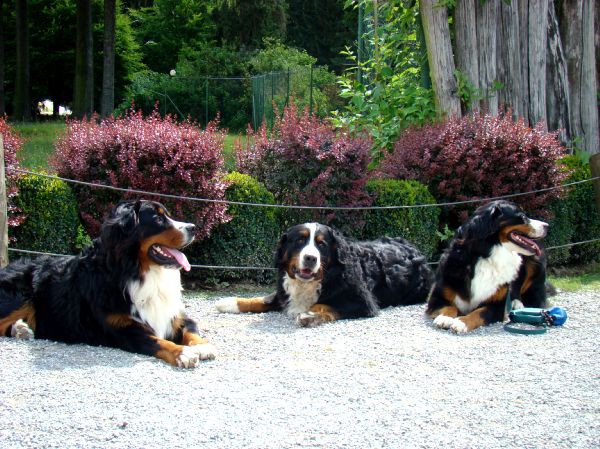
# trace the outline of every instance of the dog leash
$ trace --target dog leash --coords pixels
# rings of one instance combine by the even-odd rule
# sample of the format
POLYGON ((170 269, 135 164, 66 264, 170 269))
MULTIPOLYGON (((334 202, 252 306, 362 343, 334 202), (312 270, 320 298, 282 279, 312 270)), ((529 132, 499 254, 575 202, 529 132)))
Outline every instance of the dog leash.
POLYGON ((524 308, 512 310, 512 301, 510 293, 510 288, 508 288, 506 299, 506 310, 509 320, 504 326, 505 330, 511 333, 526 335, 539 335, 547 332, 548 326, 560 326, 564 324, 568 317, 566 310, 560 307, 554 307, 550 309, 534 308, 524 308), (523 327, 519 324, 525 324, 530 327, 523 327))

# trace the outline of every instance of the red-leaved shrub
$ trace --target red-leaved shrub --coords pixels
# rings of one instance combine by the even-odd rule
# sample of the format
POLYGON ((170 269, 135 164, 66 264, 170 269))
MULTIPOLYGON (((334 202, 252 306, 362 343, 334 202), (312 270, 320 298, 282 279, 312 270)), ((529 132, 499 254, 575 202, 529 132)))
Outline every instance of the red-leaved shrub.
POLYGON ((8 206, 8 225, 11 227, 17 226, 22 223, 25 217, 21 215, 21 211, 14 205, 13 200, 18 193, 16 181, 19 175, 14 169, 19 169, 20 167, 16 154, 22 147, 24 142, 13 128, 7 123, 5 118, 0 115, 0 133, 3 137, 4 155, 4 159, 7 183, 6 189, 8 206))
MULTIPOLYGON (((476 115, 450 120, 441 124, 430 125, 406 130, 394 147, 394 151, 383 159, 375 176, 399 179, 415 179, 427 184, 438 202, 449 202, 483 198, 537 190, 559 185, 568 174, 560 169, 557 162, 565 153, 565 149, 557 138, 557 134, 545 132, 541 126, 530 128, 521 120, 514 121, 508 113, 502 116, 476 115)), ((546 192, 520 196, 510 199, 533 213, 545 214, 547 200, 561 196, 560 189, 546 192)), ((454 207, 449 217, 451 226, 458 225, 479 203, 454 207)))
MULTIPOLYGON (((238 143, 236 150, 238 169, 255 177, 266 186, 268 190, 274 194, 276 201, 291 205, 358 206, 370 205, 372 201, 365 189, 367 168, 370 161, 369 154, 371 143, 367 138, 353 137, 335 130, 319 118, 309 115, 307 111, 299 114, 293 102, 275 122, 270 133, 264 125, 255 133, 249 129, 245 147, 238 143)), ((349 224, 346 219, 354 214, 326 211, 312 211, 312 213, 288 213, 286 217, 294 217, 289 221, 298 221, 306 217, 347 228, 349 224)))
MULTIPOLYGON (((216 123, 211 123, 203 130, 191 122, 178 123, 171 117, 161 118, 156 111, 145 119, 140 112, 129 111, 124 117, 107 119, 99 123, 95 120, 69 122, 66 135, 57 142, 55 158, 53 164, 60 176, 77 180, 131 189, 190 197, 197 197, 218 200, 224 199, 225 185, 222 181, 223 169, 222 148, 224 133, 218 130, 216 123)), ((198 237, 207 236, 214 225, 226 221, 226 205, 219 203, 194 202, 187 200, 173 200, 134 193, 126 193, 100 188, 76 185, 74 189, 79 201, 81 213, 88 232, 93 236, 97 235, 101 221, 109 209, 121 199, 143 197, 159 201, 166 205, 174 216, 180 219, 193 222, 198 226, 198 237)))

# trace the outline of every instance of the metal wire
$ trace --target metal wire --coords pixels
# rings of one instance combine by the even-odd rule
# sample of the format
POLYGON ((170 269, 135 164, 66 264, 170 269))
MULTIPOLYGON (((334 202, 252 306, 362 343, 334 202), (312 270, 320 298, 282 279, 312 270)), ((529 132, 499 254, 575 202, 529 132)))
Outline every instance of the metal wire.
POLYGON ((212 203, 259 207, 293 209, 326 210, 382 210, 405 209, 449 206, 476 203, 496 200, 546 192, 592 181, 600 179, 600 176, 590 178, 547 188, 525 192, 493 197, 452 202, 420 204, 412 205, 378 206, 312 206, 290 205, 257 203, 190 197, 117 187, 65 178, 57 176, 20 169, 7 167, 7 171, 11 171, 19 173, 34 175, 47 178, 59 180, 69 183, 130 193, 173 199, 212 203))
MULTIPOLYGON (((254 270, 275 271, 277 268, 269 267, 245 266, 228 266, 202 265, 192 264, 191 268, 206 269, 235 270, 254 270)), ((73 257, 73 255, 50 253, 28 250, 13 248, 8 248, 8 251, 34 255, 46 255, 58 257, 73 257)), ((596 242, 600 242, 600 238, 596 238, 588 240, 561 245, 553 246, 545 248, 547 251, 557 249, 596 242)), ((434 262, 429 262, 428 265, 435 265, 439 264, 439 260, 434 262)))

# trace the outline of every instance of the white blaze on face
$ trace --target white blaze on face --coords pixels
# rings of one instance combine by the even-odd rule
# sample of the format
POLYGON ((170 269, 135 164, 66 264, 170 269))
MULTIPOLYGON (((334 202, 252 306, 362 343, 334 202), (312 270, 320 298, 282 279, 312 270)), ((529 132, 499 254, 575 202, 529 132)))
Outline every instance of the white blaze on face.
POLYGON ((305 256, 312 256, 316 258, 316 263, 314 266, 309 268, 314 272, 317 272, 320 268, 320 253, 316 245, 315 238, 316 233, 317 229, 317 223, 306 223, 305 226, 309 229, 310 233, 307 244, 304 247, 299 254, 299 266, 300 270, 307 269, 304 264, 305 256))
POLYGON ((529 235, 532 238, 540 238, 545 237, 547 232, 548 226, 548 224, 542 221, 530 219, 529 224, 533 230, 533 233, 529 235))

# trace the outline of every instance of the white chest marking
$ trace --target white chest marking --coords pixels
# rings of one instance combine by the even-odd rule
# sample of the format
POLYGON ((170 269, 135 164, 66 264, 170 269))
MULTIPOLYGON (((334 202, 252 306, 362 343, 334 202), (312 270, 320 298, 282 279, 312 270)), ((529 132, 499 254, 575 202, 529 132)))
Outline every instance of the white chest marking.
POLYGON ((284 276, 283 287, 289 298, 288 302, 285 307, 285 313, 294 318, 301 313, 307 312, 311 306, 317 302, 321 291, 321 282, 319 281, 304 282, 299 280, 290 278, 287 272, 284 276))
POLYGON ((181 314, 184 308, 182 301, 182 289, 179 270, 166 269, 152 265, 142 281, 138 280, 129 283, 127 287, 132 301, 131 314, 142 322, 150 326, 159 338, 167 338, 172 337, 172 320, 181 314))
POLYGON ((471 284, 471 296, 470 301, 465 301, 457 295, 455 298, 455 304, 462 314, 466 314, 474 310, 482 303, 491 297, 500 286, 512 282, 516 277, 522 261, 521 257, 517 253, 513 252, 501 245, 496 245, 493 248, 489 257, 480 259, 475 265, 474 274, 471 284))

